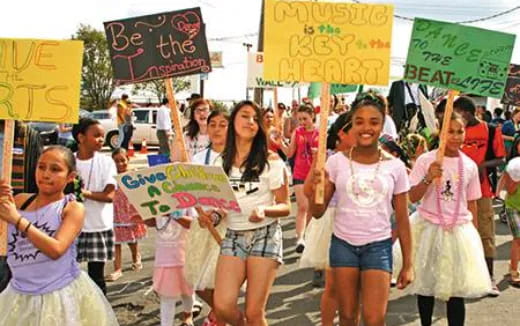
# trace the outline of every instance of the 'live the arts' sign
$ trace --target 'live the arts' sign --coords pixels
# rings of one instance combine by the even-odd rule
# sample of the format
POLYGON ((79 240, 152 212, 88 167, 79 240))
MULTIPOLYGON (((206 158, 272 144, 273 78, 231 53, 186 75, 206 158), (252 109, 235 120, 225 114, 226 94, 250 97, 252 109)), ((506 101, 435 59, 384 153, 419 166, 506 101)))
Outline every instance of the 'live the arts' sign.
POLYGON ((194 74, 207 73, 211 71, 211 66, 205 33, 205 27, 199 7, 184 10, 138 17, 104 23, 115 79, 119 84, 134 83, 158 79, 163 79, 194 74))

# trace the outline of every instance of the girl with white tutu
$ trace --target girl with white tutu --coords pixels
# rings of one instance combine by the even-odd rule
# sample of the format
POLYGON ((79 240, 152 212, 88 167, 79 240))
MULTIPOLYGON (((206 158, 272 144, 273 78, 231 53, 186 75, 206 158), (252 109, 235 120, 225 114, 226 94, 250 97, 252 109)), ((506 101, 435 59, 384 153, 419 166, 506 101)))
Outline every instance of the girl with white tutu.
POLYGON ((442 164, 437 161, 437 150, 423 154, 418 158, 410 175, 410 200, 415 203, 422 200, 415 214, 411 216, 415 279, 409 289, 410 293, 419 295, 417 300, 422 326, 431 326, 435 298, 447 301, 448 325, 453 326, 464 325, 465 316, 464 298, 478 298, 486 295, 491 289, 491 282, 486 265, 482 244, 476 228, 473 223, 477 223, 476 214, 477 207, 476 200, 482 197, 477 166, 473 161, 459 150, 464 141, 465 131, 465 123, 459 115, 453 114, 449 126, 445 154, 442 164))
MULTIPOLYGON (((332 326, 337 310, 337 304, 335 286, 333 279, 332 272, 329 266, 328 254, 330 245, 330 241, 333 230, 333 222, 336 206, 336 199, 333 197, 329 203, 327 210, 320 219, 312 218, 308 226, 305 238, 307 244, 307 248, 303 253, 300 262, 300 267, 305 268, 311 267, 321 272, 325 271, 325 289, 322 295, 320 305, 321 318, 322 326, 332 326)), ((350 112, 346 112, 339 116, 329 130, 327 140, 327 148, 337 152, 346 151, 355 144, 355 140, 353 136, 350 132, 352 126, 350 112)), ((311 177, 307 176, 304 191, 307 197, 312 196, 312 186, 310 182, 311 177)))
POLYGON ((74 180, 76 173, 75 158, 70 150, 61 146, 51 146, 44 151, 38 161, 36 173, 36 182, 39 190, 37 194, 22 193, 13 198, 11 185, 4 181, 0 182, 0 218, 8 223, 8 263, 12 271, 13 276, 8 286, 0 295, 0 326, 22 326, 29 325, 42 326, 51 325, 96 326, 118 325, 115 315, 99 287, 81 270, 76 260, 76 240, 82 229, 85 216, 85 210, 82 204, 75 201, 74 196, 64 194, 65 186, 74 180))
MULTIPOLYGON (((201 298, 213 309, 213 296, 215 284, 215 278, 217 261, 220 253, 220 246, 210 234, 207 229, 201 227, 198 222, 193 222, 188 233, 188 238, 186 242, 186 254, 187 258, 185 267, 186 279, 196 291, 197 295, 201 298)), ((206 149, 196 154, 193 158, 192 163, 208 165, 214 165, 217 158, 223 150, 225 145, 229 118, 228 113, 222 109, 214 109, 208 117, 207 130, 210 141, 210 146, 206 149)), ((221 326, 225 324, 218 321, 212 309, 201 326, 221 326)), ((228 223, 224 220, 214 226, 218 233, 224 238, 228 223)))

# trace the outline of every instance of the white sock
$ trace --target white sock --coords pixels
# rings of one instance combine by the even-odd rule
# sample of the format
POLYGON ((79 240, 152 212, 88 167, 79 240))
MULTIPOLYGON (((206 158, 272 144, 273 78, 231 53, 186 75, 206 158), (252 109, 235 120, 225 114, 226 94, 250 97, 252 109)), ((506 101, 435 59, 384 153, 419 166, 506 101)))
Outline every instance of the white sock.
POLYGON ((161 296, 160 299, 160 312, 161 326, 172 326, 174 322, 175 315, 175 311, 177 299, 168 297, 161 296))
POLYGON ((190 295, 182 295, 181 298, 182 298, 183 308, 184 312, 189 313, 187 312, 191 313, 193 308, 194 299, 194 295, 188 296, 190 295))

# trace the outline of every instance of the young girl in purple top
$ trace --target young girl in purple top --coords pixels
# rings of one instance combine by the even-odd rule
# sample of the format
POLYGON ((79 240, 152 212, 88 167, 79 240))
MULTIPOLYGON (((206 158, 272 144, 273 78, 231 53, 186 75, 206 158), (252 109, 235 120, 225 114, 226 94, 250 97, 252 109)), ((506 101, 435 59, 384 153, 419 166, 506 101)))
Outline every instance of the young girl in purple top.
POLYGON ((83 226, 85 210, 82 204, 75 201, 74 196, 63 194, 67 184, 73 181, 76 174, 75 158, 68 148, 60 146, 51 146, 44 151, 37 164, 36 181, 39 190, 37 194, 20 193, 13 198, 11 185, 4 181, 0 181, 0 218, 8 223, 8 263, 12 271, 13 276, 6 290, 0 294, 0 325, 89 325, 94 326, 119 325, 110 305, 101 291, 80 268, 76 260, 76 239, 83 226))
POLYGON ((312 215, 317 218, 321 217, 326 210, 333 195, 337 200, 332 237, 329 252, 329 260, 334 283, 343 285, 336 288, 341 326, 351 326, 358 325, 358 304, 362 302, 362 315, 366 326, 384 326, 389 293, 392 268, 391 214, 395 210, 399 237, 403 254, 403 267, 399 275, 398 288, 404 288, 412 281, 411 244, 410 224, 408 220, 407 197, 409 186, 405 165, 399 160, 390 156, 378 147, 378 139, 383 128, 385 104, 374 95, 367 93, 358 95, 352 106, 352 132, 356 140, 356 145, 347 151, 338 152, 327 159, 325 171, 314 171, 312 183, 316 183, 320 174, 325 172, 325 188, 324 203, 318 206, 313 199, 310 203, 312 215))

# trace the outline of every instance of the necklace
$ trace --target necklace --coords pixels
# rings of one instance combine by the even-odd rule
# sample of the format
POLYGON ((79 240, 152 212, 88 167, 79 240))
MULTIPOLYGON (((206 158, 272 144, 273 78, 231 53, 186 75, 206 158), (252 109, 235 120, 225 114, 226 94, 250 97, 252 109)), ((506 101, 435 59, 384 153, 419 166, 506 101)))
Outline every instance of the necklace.
POLYGON ((381 150, 382 149, 378 148, 379 158, 373 175, 371 179, 367 180, 367 182, 360 182, 354 170, 352 156, 353 151, 354 147, 352 147, 349 152, 348 156, 351 175, 352 181, 352 191, 357 201, 359 201, 359 196, 362 192, 369 193, 373 192, 374 187, 374 183, 378 175, 381 163, 383 159, 383 155, 381 150))
POLYGON ((459 152, 458 161, 458 173, 459 177, 456 190, 452 192, 456 195, 458 193, 460 194, 456 198, 456 202, 454 215, 454 219, 451 221, 447 221, 444 216, 442 212, 442 207, 441 202, 442 192, 441 185, 436 185, 436 205, 442 229, 448 230, 452 229, 456 224, 459 216, 461 204, 461 192, 463 188, 463 178, 464 174, 463 159, 459 152))

